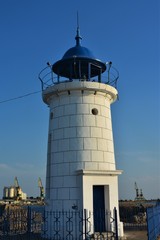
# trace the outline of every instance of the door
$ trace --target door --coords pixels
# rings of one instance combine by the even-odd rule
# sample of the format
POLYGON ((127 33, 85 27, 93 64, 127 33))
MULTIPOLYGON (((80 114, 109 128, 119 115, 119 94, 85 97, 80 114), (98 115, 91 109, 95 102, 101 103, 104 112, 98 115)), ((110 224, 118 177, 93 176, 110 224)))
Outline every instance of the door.
POLYGON ((104 190, 104 186, 102 185, 96 185, 98 186, 93 186, 93 208, 94 214, 93 212, 94 218, 94 231, 97 232, 105 232, 105 203, 104 190))

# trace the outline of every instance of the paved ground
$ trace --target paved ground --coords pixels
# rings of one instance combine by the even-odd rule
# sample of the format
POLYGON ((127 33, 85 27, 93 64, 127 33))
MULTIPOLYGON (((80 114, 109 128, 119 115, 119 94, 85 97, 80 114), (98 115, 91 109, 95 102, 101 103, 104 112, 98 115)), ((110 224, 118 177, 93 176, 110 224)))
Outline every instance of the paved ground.
POLYGON ((125 235, 124 239, 129 240, 147 240, 148 239, 147 236, 147 231, 125 231, 124 235, 125 233, 125 235))

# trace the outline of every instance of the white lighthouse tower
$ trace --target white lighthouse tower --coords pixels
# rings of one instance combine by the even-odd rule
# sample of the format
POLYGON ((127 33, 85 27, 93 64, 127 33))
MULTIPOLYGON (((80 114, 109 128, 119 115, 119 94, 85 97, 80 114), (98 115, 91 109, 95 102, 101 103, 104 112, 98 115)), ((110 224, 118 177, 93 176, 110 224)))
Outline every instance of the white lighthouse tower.
MULTIPOLYGON (((76 45, 68 50, 61 59, 52 65, 48 63, 48 68, 40 73, 40 79, 42 83, 42 90, 43 100, 49 107, 50 112, 49 121, 48 144, 46 183, 46 198, 47 210, 58 211, 76 211, 86 209, 95 212, 106 209, 112 212, 114 208, 119 209, 118 204, 118 176, 122 171, 116 169, 112 128, 110 105, 117 100, 118 93, 115 87, 118 77, 116 70, 112 66, 111 62, 105 63, 95 58, 91 51, 81 45, 81 38, 78 26, 77 28, 76 41, 76 45), (50 74, 45 72, 49 68, 50 74), (113 75, 112 69, 115 71, 113 75)), ((99 217, 93 217, 93 231, 99 231, 98 226, 99 217)), ((118 219, 118 225, 120 225, 119 218, 118 219)))

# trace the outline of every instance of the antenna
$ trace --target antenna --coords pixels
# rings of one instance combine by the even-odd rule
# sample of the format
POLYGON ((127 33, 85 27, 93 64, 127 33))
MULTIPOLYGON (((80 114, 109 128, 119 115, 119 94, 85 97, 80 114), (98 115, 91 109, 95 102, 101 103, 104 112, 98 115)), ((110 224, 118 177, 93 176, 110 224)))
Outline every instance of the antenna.
POLYGON ((77 27, 79 30, 79 14, 77 10, 77 27))
POLYGON ((79 23, 79 15, 77 10, 77 34, 75 38, 76 40, 76 46, 79 46, 80 44, 80 40, 83 38, 80 36, 79 23))

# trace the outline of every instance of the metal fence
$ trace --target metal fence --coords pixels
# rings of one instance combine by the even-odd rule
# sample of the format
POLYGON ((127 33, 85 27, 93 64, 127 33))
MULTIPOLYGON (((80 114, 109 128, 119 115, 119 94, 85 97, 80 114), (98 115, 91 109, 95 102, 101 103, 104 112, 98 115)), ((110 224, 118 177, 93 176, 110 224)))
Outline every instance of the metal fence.
POLYGON ((153 240, 157 239, 160 235, 160 205, 156 205, 158 206, 152 207, 147 209, 147 220, 148 236, 148 240, 153 240))
POLYGON ((35 210, 30 207, 27 208, 13 209, 7 208, 0 217, 0 240, 44 240, 48 239, 53 240, 60 240, 64 239, 69 240, 95 240, 93 239, 101 240, 99 239, 108 240, 118 240, 117 216, 116 215, 118 210, 114 209, 114 218, 112 217, 110 212, 106 210, 103 215, 106 219, 99 217, 102 215, 98 213, 98 223, 96 223, 97 232, 94 231, 94 220, 97 216, 97 213, 93 213, 89 211, 85 210, 81 211, 64 211, 50 212, 44 211, 44 207, 39 210, 35 210))

